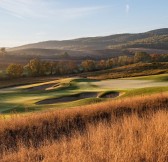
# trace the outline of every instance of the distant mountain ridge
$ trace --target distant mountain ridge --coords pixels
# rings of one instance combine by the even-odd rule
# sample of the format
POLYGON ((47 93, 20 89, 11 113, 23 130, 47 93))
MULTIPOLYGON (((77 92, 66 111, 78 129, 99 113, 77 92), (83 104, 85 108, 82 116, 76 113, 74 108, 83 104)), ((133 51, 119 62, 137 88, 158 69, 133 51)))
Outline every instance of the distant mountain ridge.
POLYGON ((7 49, 10 51, 24 50, 31 49, 47 49, 68 50, 80 51, 91 50, 96 50, 113 49, 134 48, 140 48, 138 47, 147 48, 164 49, 168 49, 168 28, 162 28, 164 29, 160 29, 149 31, 144 33, 132 34, 127 33, 125 34, 119 34, 107 36, 98 37, 94 37, 80 38, 71 40, 55 41, 48 41, 31 44, 21 46, 13 48, 7 49))

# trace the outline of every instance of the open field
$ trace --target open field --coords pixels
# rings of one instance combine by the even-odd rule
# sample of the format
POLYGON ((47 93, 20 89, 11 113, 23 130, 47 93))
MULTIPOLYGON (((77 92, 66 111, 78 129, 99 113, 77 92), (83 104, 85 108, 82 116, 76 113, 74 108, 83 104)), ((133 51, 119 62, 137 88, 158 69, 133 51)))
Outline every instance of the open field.
POLYGON ((168 135, 167 137, 168 127, 167 123, 168 121, 168 94, 166 93, 154 95, 128 98, 110 101, 93 105, 86 106, 73 109, 56 110, 43 113, 35 113, 31 115, 17 116, 14 115, 7 120, 0 120, 0 161, 5 162, 11 161, 15 162, 22 161, 32 162, 53 161, 73 162, 84 161, 90 162, 105 161, 114 162, 112 161, 123 162, 128 162, 132 161, 143 162, 141 161, 150 162, 156 161, 159 162, 167 162, 168 158, 168 135))
POLYGON ((117 98, 121 98, 139 95, 143 95, 164 92, 168 91, 168 84, 167 80, 168 76, 166 73, 162 75, 158 75, 146 77, 139 77, 123 79, 96 80, 77 78, 72 78, 60 79, 49 81, 32 84, 28 84, 26 85, 0 89, 0 112, 3 114, 7 114, 11 112, 21 112, 23 113, 28 112, 45 110, 58 109, 85 105, 92 104, 117 98))

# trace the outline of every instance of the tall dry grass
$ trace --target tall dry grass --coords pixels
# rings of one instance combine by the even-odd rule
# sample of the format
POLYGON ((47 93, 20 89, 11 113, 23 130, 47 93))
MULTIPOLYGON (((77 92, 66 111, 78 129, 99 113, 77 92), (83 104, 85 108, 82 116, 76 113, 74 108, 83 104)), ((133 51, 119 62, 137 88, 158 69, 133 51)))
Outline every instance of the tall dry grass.
POLYGON ((80 161, 87 162, 128 162, 132 161, 143 162, 168 162, 168 156, 168 98, 168 94, 163 94, 159 95, 154 95, 146 97, 137 97, 129 99, 114 101, 72 109, 70 109, 59 111, 46 112, 24 117, 14 117, 10 120, 0 120, 0 157, 2 162, 14 161, 23 162, 34 162, 38 161, 53 162, 58 161, 69 162, 76 162, 80 161))

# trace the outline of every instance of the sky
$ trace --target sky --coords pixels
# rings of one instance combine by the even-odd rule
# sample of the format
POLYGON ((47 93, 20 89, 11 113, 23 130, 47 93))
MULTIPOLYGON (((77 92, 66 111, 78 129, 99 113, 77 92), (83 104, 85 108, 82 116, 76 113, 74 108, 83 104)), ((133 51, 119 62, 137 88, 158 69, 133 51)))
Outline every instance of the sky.
POLYGON ((12 47, 30 43, 45 41, 50 40, 64 40, 77 38, 82 37, 102 36, 123 33, 138 33, 160 28, 168 28, 168 0, 0 0, 0 47, 12 47))

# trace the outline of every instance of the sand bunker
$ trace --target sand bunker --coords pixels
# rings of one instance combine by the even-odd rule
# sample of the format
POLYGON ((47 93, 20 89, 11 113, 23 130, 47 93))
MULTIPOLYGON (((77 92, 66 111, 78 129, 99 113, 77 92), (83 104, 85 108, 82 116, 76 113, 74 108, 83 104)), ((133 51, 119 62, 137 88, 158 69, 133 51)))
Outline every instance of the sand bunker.
POLYGON ((54 84, 56 83, 48 83, 50 84, 46 84, 32 87, 24 89, 29 92, 36 91, 44 91, 49 88, 56 85, 54 84))
POLYGON ((40 105, 43 104, 50 104, 63 103, 67 102, 76 101, 82 99, 88 98, 97 97, 97 93, 95 92, 86 92, 82 93, 69 96, 67 96, 59 98, 55 98, 47 99, 37 102, 36 104, 40 105))
POLYGON ((111 92, 107 93, 101 96, 100 98, 115 98, 120 96, 121 94, 118 92, 111 92))

